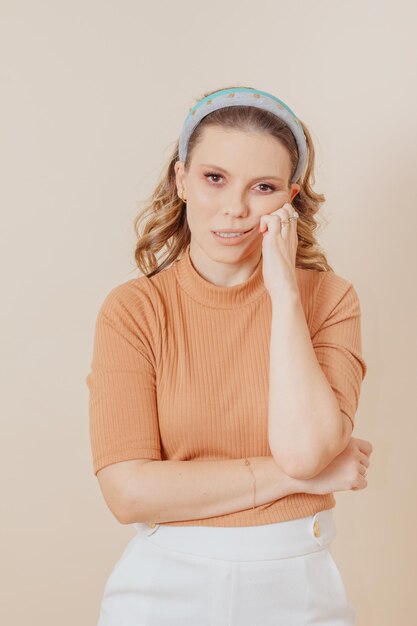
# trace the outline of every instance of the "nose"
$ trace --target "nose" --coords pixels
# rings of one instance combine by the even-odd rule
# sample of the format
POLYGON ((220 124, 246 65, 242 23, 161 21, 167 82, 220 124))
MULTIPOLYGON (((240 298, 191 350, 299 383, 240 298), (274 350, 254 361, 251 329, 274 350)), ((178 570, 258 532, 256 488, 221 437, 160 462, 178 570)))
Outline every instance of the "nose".
POLYGON ((246 217, 248 213, 248 208, 247 203, 242 199, 240 199, 232 202, 228 202, 223 211, 224 215, 229 215, 235 217, 246 217))

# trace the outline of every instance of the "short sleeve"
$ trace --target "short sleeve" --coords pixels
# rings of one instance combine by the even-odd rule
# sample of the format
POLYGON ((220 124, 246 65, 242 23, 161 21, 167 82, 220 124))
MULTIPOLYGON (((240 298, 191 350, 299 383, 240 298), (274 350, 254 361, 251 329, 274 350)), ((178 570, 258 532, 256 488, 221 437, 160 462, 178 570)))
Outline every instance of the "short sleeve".
POLYGON ((312 339, 312 343, 319 363, 331 386, 340 406, 340 410, 348 416, 351 421, 353 430, 355 423, 355 416, 359 403, 361 384, 367 372, 367 365, 362 354, 361 321, 361 310, 359 298, 352 283, 331 271, 326 273, 319 287, 316 303, 316 309, 312 339))
POLYGON ((155 336, 155 317, 151 300, 145 289, 139 289, 140 281, 147 279, 140 277, 113 288, 104 300, 98 313, 95 325, 93 353, 90 371, 85 379, 89 392, 89 425, 94 474, 107 465, 121 461, 138 458, 161 459, 161 450, 157 409, 155 359, 152 340, 155 336))

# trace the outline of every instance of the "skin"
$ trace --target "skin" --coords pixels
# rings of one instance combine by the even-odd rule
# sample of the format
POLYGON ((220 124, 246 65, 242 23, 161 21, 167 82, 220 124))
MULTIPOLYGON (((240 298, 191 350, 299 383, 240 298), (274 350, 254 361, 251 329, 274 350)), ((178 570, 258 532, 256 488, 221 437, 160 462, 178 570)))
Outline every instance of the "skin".
POLYGON ((194 150, 189 170, 185 173, 183 161, 177 161, 175 168, 178 194, 186 197, 187 220, 191 232, 190 257, 197 271, 207 280, 218 286, 233 286, 249 279, 259 261, 262 254, 263 235, 257 230, 262 218, 285 204, 291 202, 300 189, 300 185, 289 182, 291 164, 288 153, 281 143, 267 135, 226 130, 217 127, 205 128, 203 139, 194 150), (214 239, 211 231, 232 228, 248 229, 257 226, 247 239, 238 246, 229 247, 223 246, 214 239), (228 174, 215 167, 205 167, 201 164, 221 166, 228 174), (264 175, 275 176, 284 180, 278 181, 264 175), (207 177, 212 171, 216 176, 207 177))

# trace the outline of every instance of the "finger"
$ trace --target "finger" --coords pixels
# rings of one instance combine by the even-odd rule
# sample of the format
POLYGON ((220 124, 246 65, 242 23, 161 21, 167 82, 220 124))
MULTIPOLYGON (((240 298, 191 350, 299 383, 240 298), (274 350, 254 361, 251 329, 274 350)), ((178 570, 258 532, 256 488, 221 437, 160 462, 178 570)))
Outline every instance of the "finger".
POLYGON ((295 210, 291 203, 285 203, 283 206, 275 210, 274 212, 270 213, 270 215, 281 215, 281 213, 284 217, 284 219, 287 219, 287 217, 292 216, 296 213, 298 214, 295 210))
POLYGON ((368 441, 363 439, 358 438, 357 441, 358 447, 360 451, 369 456, 372 452, 373 448, 372 444, 368 441))
POLYGON ((287 239, 291 234, 297 232, 297 220, 289 220, 290 217, 298 216, 298 213, 295 211, 290 203, 286 203, 284 206, 269 214, 262 216, 260 220, 259 232, 265 232, 268 230, 276 235, 276 236, 281 235, 283 239, 287 239), (273 226, 272 221, 274 217, 277 223, 273 226))
POLYGON ((283 206, 270 213, 266 214, 266 216, 278 216, 284 218, 282 219, 287 220, 289 216, 294 216, 294 214, 298 214, 290 203, 285 203, 283 206))
POLYGON ((281 225, 281 236, 282 240, 286 241, 290 241, 294 236, 294 232, 293 221, 282 220, 281 225))
POLYGON ((277 215, 265 215, 261 219, 261 223, 260 230, 263 234, 270 233, 274 238, 281 237, 281 228, 280 217, 277 215))
POLYGON ((297 233, 297 220, 290 220, 289 217, 281 221, 281 235, 283 240, 293 240, 296 247, 298 242, 297 233))
POLYGON ((367 479, 362 475, 360 475, 358 480, 355 486, 352 487, 352 490, 360 490, 366 488, 368 484, 367 479))
POLYGON ((293 242, 293 245, 296 250, 298 245, 297 226, 297 219, 294 219, 294 217, 298 218, 298 213, 293 209, 292 205, 288 203, 289 204, 284 205, 287 215, 285 219, 281 221, 281 236, 284 241, 288 240, 293 242))

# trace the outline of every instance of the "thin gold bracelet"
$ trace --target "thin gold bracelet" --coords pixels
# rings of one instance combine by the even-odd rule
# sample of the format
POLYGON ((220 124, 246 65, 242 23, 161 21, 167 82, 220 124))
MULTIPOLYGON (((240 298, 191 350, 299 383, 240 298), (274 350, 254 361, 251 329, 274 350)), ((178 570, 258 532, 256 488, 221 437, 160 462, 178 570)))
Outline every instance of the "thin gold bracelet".
POLYGON ((255 509, 256 505, 255 503, 256 491, 256 478, 249 460, 246 457, 245 459, 245 463, 249 468, 252 474, 254 482, 253 504, 252 509, 255 509))

